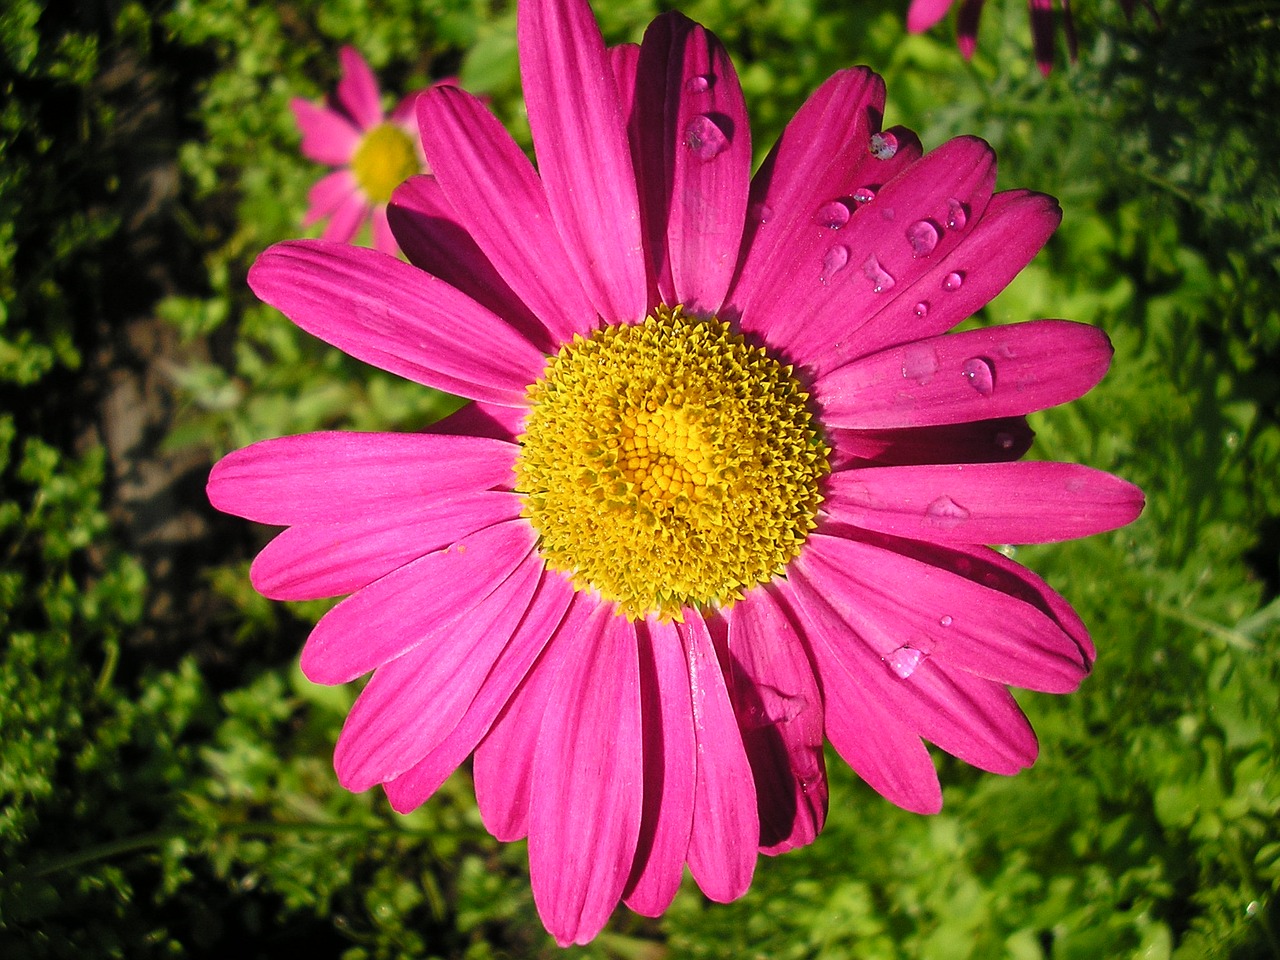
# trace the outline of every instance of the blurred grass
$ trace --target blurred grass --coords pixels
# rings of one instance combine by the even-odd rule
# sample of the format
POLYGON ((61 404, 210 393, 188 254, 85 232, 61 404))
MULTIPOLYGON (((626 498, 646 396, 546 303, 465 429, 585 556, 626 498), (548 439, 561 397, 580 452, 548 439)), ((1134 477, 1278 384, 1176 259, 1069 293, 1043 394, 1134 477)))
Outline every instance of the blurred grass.
MULTIPOLYGON (((415 429, 439 416, 445 399, 367 368, 313 341, 250 296, 243 275, 261 248, 294 234, 315 169, 300 157, 287 98, 332 89, 339 45, 356 43, 392 90, 459 73, 527 143, 516 70, 513 5, 476 0, 241 0, 68 3, 11 0, 0 17, 0 378, 7 400, 0 421, 0 623, 0 956, 271 956, 293 950, 346 958, 558 956, 532 910, 522 845, 498 846, 482 831, 464 771, 412 817, 394 816, 376 792, 354 797, 336 787, 328 758, 353 691, 312 687, 295 672, 296 649, 321 606, 281 607, 252 594, 245 568, 262 535, 216 518, 200 499, 200 474, 214 456, 257 438, 325 427, 415 429), (140 533, 137 461, 173 475, 162 499, 200 516, 177 542, 140 533), (112 440, 120 378, 146 375, 141 396, 163 409, 132 446, 112 440)), ((1062 199, 1065 222, 1038 260, 984 312, 984 322, 1058 315, 1103 326, 1118 350, 1111 375, 1085 399, 1035 417, 1036 454, 1118 471, 1147 490, 1148 510, 1131 528, 1087 541, 1016 551, 1075 604, 1099 643, 1098 668, 1077 695, 1020 695, 1041 739, 1041 761, 1013 780, 984 775, 938 754, 947 803, 941 816, 917 818, 880 800, 832 757, 832 812, 826 833, 812 847, 760 864, 751 894, 734 905, 708 905, 690 884, 664 918, 649 922, 620 909, 605 935, 572 955, 607 957, 930 958, 1280 958, 1280 787, 1276 718, 1280 713, 1280 314, 1276 3, 1168 1, 1128 22, 1111 0, 1077 4, 1082 61, 1043 80, 1033 67, 1022 0, 988 0, 974 62, 960 59, 948 21, 926 36, 906 37, 899 0, 698 0, 680 7, 723 37, 740 68, 761 156, 803 98, 835 68, 865 62, 887 77, 890 121, 914 127, 928 148, 959 132, 984 135, 1000 152, 1000 186, 1041 189, 1062 199)), ((635 40, 662 3, 624 0, 596 4, 609 40, 635 40)))

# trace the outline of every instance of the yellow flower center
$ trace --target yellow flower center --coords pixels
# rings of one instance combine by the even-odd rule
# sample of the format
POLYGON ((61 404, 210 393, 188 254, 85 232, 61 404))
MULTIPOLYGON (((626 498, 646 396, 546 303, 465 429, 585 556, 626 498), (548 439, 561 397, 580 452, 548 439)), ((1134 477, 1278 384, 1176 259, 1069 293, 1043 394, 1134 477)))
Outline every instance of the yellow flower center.
POLYGON ((827 453, 792 370, 746 342, 719 319, 697 320, 664 306, 639 325, 610 326, 564 346, 529 390, 530 410, 516 466, 516 490, 526 495, 524 513, 540 536, 539 549, 548 565, 568 575, 578 589, 593 589, 633 620, 651 614, 680 620, 682 606, 707 607, 732 603, 750 586, 773 578, 797 555, 815 523, 820 480, 828 471, 827 453))
POLYGON ((421 167, 412 138, 402 128, 390 123, 384 123, 369 130, 362 138, 351 161, 352 169, 359 185, 371 201, 380 204, 388 201, 397 186, 409 177, 420 172, 421 167))

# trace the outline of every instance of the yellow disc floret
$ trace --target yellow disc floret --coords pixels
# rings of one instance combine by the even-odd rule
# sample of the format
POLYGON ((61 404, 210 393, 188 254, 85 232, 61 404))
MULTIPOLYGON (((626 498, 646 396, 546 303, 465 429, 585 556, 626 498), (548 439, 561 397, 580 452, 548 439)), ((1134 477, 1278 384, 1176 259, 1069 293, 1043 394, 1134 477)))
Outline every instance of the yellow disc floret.
POLYGON ((715 319, 695 320, 676 309, 661 308, 641 324, 610 326, 565 345, 529 390, 530 410, 516 467, 518 491, 525 495, 525 514, 539 534, 539 550, 548 564, 568 575, 578 589, 593 589, 633 620, 653 614, 679 619, 682 606, 710 607, 740 599, 744 589, 775 576, 796 556, 815 523, 820 479, 828 472, 827 452, 807 407, 807 395, 786 367, 715 319))
POLYGON ((421 167, 412 138, 404 130, 392 123, 384 123, 369 130, 362 138, 351 160, 351 167, 358 183, 369 199, 375 203, 387 203, 397 186, 409 177, 420 172, 421 167))

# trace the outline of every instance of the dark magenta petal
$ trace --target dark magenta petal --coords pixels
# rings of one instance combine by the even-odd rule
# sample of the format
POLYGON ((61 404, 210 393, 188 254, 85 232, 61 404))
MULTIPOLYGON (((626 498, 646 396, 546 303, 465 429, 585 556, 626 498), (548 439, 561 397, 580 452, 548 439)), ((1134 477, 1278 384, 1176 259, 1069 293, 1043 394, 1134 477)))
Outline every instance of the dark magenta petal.
POLYGON ((564 632, 554 642, 569 646, 550 691, 535 750, 529 820, 529 865, 535 903, 546 927, 561 945, 588 942, 601 930, 619 901, 631 874, 640 829, 644 783, 637 775, 643 761, 639 670, 635 626, 606 606, 599 606, 592 626, 575 635, 564 632))

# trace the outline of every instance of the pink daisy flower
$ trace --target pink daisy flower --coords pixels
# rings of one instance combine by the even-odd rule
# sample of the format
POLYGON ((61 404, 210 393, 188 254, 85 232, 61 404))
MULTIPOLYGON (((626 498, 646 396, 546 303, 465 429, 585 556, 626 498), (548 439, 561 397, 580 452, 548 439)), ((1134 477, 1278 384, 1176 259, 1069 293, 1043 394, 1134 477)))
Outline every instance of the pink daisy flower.
MULTIPOLYGON (((1047 77, 1051 71, 1053 62, 1054 30, 1053 0, 1028 0, 1034 53, 1038 68, 1047 77)), ((976 48, 978 25, 984 0, 961 0, 957 26, 957 43, 964 57, 969 60, 976 48)), ((907 29, 914 33, 924 32, 941 20, 953 4, 954 0, 912 0, 907 15, 907 29)), ((1071 60, 1075 63, 1078 53, 1078 43, 1069 0, 1060 0, 1062 21, 1071 60)), ((1132 0, 1126 3, 1126 12, 1131 12, 1132 0)))
POLYGON ((685 865, 708 898, 728 902, 747 891, 757 858, 812 842, 827 814, 823 737, 876 791, 910 811, 938 811, 942 792, 926 741, 984 770, 1011 775, 1035 761, 1037 739, 1006 685, 1066 693, 1088 674, 1095 650, 1079 617, 1042 580, 985 545, 1053 541, 1116 528, 1139 515, 1143 495, 1130 483, 1082 465, 1018 461, 1032 440, 1024 415, 1081 396, 1105 374, 1112 348, 1097 329, 1057 319, 947 333, 985 304, 1038 252, 1061 218, 1053 198, 1025 191, 994 193, 995 156, 981 139, 957 138, 926 154, 908 130, 881 130, 884 84, 865 68, 838 72, 802 107, 754 178, 746 107, 732 63, 714 35, 675 12, 655 19, 641 44, 607 50, 585 0, 520 0, 517 34, 537 170, 480 100, 454 88, 425 92, 417 109, 432 177, 413 178, 395 193, 389 220, 409 261, 321 240, 283 242, 261 255, 248 278, 256 293, 314 335, 375 366, 474 401, 424 434, 326 432, 264 441, 228 455, 212 471, 208 494, 216 508, 286 529, 257 556, 250 576, 263 595, 287 601, 350 594, 321 619, 302 650, 302 670, 316 683, 343 684, 371 672, 335 747, 337 777, 352 791, 382 785, 396 810, 415 809, 473 752, 476 796, 486 827, 504 842, 527 837, 534 899, 547 928, 561 944, 590 941, 619 903, 656 917, 674 898, 685 865))
MULTIPOLYGON (((1053 62, 1054 30, 1053 0, 1028 0, 1033 42, 1033 49, 1038 68, 1046 78, 1051 71, 1053 62)), ((970 59, 976 49, 978 25, 984 0, 961 0, 957 21, 957 43, 964 57, 970 59)), ((912 0, 907 15, 907 29, 914 34, 924 32, 940 21, 956 0, 912 0)), ((1071 61, 1075 62, 1078 55, 1078 41, 1069 0, 1060 0, 1062 21, 1071 61)), ((1132 20, 1136 0, 1120 0, 1125 15, 1132 20)), ((1158 23, 1160 19, 1150 0, 1141 1, 1158 23)))
POLYGON ((305 157, 336 169, 314 184, 309 192, 304 227, 327 219, 322 238, 342 243, 351 241, 367 221, 370 225, 375 248, 395 255, 399 248, 387 222, 387 204, 395 188, 410 176, 424 172, 425 165, 414 108, 418 93, 409 94, 387 115, 383 110, 378 82, 367 63, 355 49, 347 45, 339 53, 343 73, 335 94, 324 107, 299 97, 289 102, 303 137, 301 148, 305 157))

